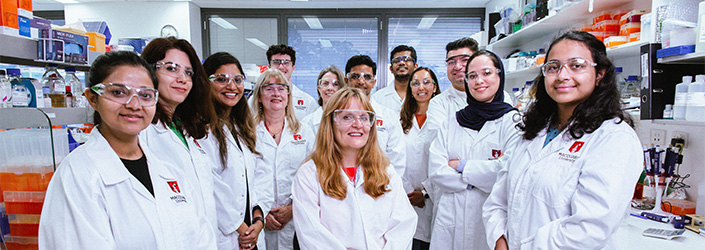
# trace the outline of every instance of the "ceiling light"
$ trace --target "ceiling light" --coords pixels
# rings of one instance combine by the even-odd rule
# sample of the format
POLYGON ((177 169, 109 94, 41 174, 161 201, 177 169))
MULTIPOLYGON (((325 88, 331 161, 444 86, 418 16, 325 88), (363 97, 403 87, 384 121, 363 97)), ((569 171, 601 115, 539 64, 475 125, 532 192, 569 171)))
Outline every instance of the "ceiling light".
POLYGON ((79 3, 78 1, 72 0, 56 0, 56 1, 64 4, 68 4, 79 3))
POLYGON ((224 19, 220 17, 213 17, 209 20, 215 23, 221 27, 225 29, 239 29, 224 19))
POLYGON ((321 42, 322 47, 329 48, 333 47, 332 42, 331 44, 330 40, 324 39, 319 39, 320 44, 321 42))
POLYGON ((313 16, 304 16, 303 18, 308 25, 310 29, 323 29, 322 25, 317 17, 313 16))
POLYGON ((427 17, 423 17, 419 24, 418 23, 417 29, 430 29, 432 25, 433 25, 437 18, 437 16, 425 16, 427 17))
POLYGON ((267 45, 258 39, 256 38, 246 38, 246 40, 261 48, 265 50, 268 50, 269 48, 267 45))
POLYGON ((291 0, 289 1, 296 2, 305 2, 309 0, 291 0))

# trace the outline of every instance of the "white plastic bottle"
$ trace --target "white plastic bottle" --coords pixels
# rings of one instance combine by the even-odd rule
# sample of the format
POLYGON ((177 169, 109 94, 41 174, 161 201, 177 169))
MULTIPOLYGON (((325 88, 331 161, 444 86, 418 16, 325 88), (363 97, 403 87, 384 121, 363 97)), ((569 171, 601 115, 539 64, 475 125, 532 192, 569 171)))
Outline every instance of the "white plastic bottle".
POLYGON ((521 94, 520 88, 512 88, 512 104, 513 102, 515 107, 518 103, 518 100, 521 94))
POLYGON ((517 102, 517 108, 519 112, 524 113, 528 108, 533 99, 533 97, 531 94, 532 81, 527 81, 517 102))
POLYGON ((673 108, 673 120, 685 120, 685 112, 687 103, 687 99, 688 87, 692 81, 692 76, 682 76, 682 82, 675 86, 675 94, 673 108))
POLYGON ((4 71, 0 71, 0 108, 8 108, 12 107, 11 99, 12 97, 12 87, 10 82, 6 75, 6 72, 3 70, 4 71))
POLYGON ((696 81, 692 83, 688 86, 688 90, 686 112, 685 119, 688 121, 705 121, 705 75, 696 75, 696 81))

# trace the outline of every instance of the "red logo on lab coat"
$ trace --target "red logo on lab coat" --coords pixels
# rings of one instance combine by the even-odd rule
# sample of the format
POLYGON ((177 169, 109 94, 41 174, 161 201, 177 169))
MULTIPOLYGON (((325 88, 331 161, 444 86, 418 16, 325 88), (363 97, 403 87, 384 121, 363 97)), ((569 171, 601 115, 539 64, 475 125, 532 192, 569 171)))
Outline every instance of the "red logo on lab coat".
POLYGON ((501 150, 493 149, 492 150, 492 156, 493 158, 497 158, 501 156, 502 154, 501 150))
POLYGON ((383 124, 383 120, 377 120, 377 126, 382 126, 383 124))
POLYGON ((304 105, 304 101, 302 100, 298 100, 297 103, 297 105, 304 105))
POLYGON ((569 148, 569 152, 574 153, 576 153, 581 150, 581 149, 584 144, 585 143, 581 141, 577 141, 569 148))
POLYGON ((301 139, 303 137, 299 134, 294 134, 296 135, 293 135, 294 140, 296 141, 301 139))
POLYGON ((178 194, 179 193, 181 192, 179 187, 177 181, 167 181, 168 184, 173 192, 178 194))

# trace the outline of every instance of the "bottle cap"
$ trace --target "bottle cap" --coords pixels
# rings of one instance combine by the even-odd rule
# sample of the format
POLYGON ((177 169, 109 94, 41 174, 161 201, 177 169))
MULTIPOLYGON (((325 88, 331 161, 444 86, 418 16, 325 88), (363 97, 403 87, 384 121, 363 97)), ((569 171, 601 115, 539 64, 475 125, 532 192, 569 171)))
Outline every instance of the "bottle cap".
POLYGON ((58 67, 58 64, 54 63, 50 63, 49 62, 48 67, 54 67, 54 68, 58 67))
POLYGON ((683 76, 682 78, 682 82, 684 83, 688 83, 692 82, 693 77, 691 76, 683 76))
POLYGON ((620 73, 623 72, 623 68, 621 67, 616 67, 615 70, 616 73, 620 73))
POLYGON ((630 75, 629 77, 628 75, 627 81, 638 81, 638 76, 634 75, 630 75))
POLYGON ((696 78, 696 82, 705 82, 705 75, 696 75, 695 80, 696 78))
POLYGON ((21 75, 20 69, 7 69, 7 74, 10 75, 19 75, 17 76, 21 75))
POLYGON ((514 92, 519 91, 519 88, 512 88, 513 93, 514 92))
POLYGON ((525 85, 531 85, 533 82, 534 81, 526 81, 525 85))
POLYGON ((671 104, 666 104, 665 106, 665 110, 672 110, 672 106, 674 105, 671 104))
POLYGON ((74 67, 67 67, 63 70, 65 70, 65 72, 76 72, 76 68, 74 67))

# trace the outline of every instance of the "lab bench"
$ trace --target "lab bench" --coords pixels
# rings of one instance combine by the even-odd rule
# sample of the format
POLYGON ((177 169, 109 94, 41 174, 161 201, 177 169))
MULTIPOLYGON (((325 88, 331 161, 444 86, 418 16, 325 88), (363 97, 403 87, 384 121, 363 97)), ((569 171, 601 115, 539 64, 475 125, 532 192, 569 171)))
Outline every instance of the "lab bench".
MULTIPOLYGON (((705 237, 687 229, 683 236, 674 238, 669 240, 643 236, 642 232, 649 228, 667 229, 671 230, 675 229, 672 224, 663 223, 631 216, 627 213, 625 218, 620 225, 615 235, 615 242, 618 250, 698 250, 705 249, 705 237)), ((634 210, 629 211, 637 214, 641 211, 634 210)))

